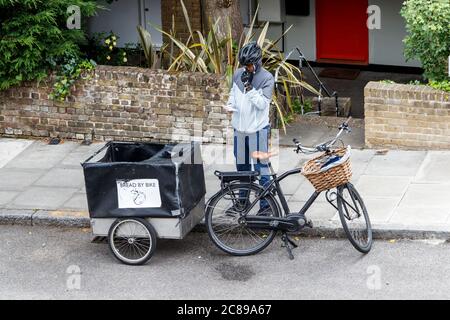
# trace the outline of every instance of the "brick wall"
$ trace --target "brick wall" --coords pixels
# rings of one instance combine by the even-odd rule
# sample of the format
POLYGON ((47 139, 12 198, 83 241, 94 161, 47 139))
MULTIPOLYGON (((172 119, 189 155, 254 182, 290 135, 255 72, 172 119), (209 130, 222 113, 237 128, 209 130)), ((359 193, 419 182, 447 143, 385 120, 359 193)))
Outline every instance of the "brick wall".
POLYGON ((189 136, 195 136, 205 142, 223 142, 230 119, 223 111, 222 107, 226 102, 228 91, 225 79, 213 74, 193 73, 181 73, 130 67, 98 66, 91 80, 78 81, 73 95, 64 102, 49 100, 48 95, 51 91, 51 81, 43 82, 38 85, 34 82, 0 92, 0 134, 25 137, 34 136, 38 137, 57 136, 70 139, 121 140, 140 140, 159 141, 182 140, 189 136))
POLYGON ((450 149, 450 93, 436 90, 430 87, 424 86, 393 84, 387 84, 376 82, 369 82, 364 90, 365 100, 365 139, 367 147, 390 147, 406 149, 450 149))

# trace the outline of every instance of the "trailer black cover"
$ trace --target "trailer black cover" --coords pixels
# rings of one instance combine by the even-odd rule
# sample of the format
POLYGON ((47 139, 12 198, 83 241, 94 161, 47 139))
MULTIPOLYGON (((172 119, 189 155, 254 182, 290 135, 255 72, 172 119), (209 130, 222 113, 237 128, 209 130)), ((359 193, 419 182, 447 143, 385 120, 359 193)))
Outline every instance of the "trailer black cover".
POLYGON ((189 213, 205 195, 206 191, 202 158, 199 143, 164 144, 137 142, 108 142, 106 145, 82 164, 84 174, 90 218, 141 217, 183 217, 189 213), (105 156, 97 161, 89 162, 89 161, 106 148, 105 156))

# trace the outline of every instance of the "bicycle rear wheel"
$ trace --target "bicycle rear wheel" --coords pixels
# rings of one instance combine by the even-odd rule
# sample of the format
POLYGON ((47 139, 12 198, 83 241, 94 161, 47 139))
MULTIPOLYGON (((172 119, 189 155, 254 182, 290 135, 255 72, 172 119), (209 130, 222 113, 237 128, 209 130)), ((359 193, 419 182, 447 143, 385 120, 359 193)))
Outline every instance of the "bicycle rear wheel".
POLYGON ((368 253, 370 250, 373 242, 371 225, 367 210, 363 201, 363 200, 355 188, 350 182, 337 188, 337 203, 340 219, 344 230, 349 240, 357 250, 363 253, 368 253))
MULTIPOLYGON (((237 184, 229 185, 226 189, 222 190, 213 197, 206 210, 205 221, 208 233, 211 239, 216 246, 223 251, 229 254, 237 256, 243 256, 255 254, 261 251, 269 245, 276 235, 276 231, 273 230, 249 228, 238 222, 241 216, 262 190, 261 186, 246 183, 248 184, 237 184)), ((279 216, 279 212, 274 198, 270 195, 263 199, 267 201, 268 207, 262 212, 259 211, 260 205, 256 204, 247 215, 279 216)))

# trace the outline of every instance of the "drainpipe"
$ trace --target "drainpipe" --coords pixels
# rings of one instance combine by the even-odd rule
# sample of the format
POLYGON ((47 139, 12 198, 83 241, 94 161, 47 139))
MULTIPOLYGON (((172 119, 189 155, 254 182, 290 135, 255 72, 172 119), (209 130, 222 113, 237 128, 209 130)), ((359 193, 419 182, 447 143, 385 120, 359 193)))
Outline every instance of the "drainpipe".
POLYGON ((138 2, 138 15, 139 25, 140 25, 146 29, 145 16, 145 0, 137 0, 138 2))
POLYGON ((252 15, 252 0, 248 0, 248 25, 250 25, 253 18, 252 15))

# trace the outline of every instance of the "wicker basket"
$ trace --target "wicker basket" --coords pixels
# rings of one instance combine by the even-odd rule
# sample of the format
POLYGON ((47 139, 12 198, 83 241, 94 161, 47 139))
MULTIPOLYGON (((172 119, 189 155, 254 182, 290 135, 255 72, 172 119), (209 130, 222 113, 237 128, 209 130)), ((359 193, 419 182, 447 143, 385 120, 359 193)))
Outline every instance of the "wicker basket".
MULTIPOLYGON (((331 189, 344 184, 348 183, 352 175, 351 168, 350 157, 345 162, 326 171, 321 172, 320 164, 315 161, 319 160, 328 155, 324 153, 320 156, 315 158, 308 161, 304 164, 302 169, 302 173, 313 185, 317 192, 321 192, 325 190, 331 189)), ((347 148, 341 148, 333 151, 332 150, 332 154, 336 154, 342 156, 347 152, 347 148)))

